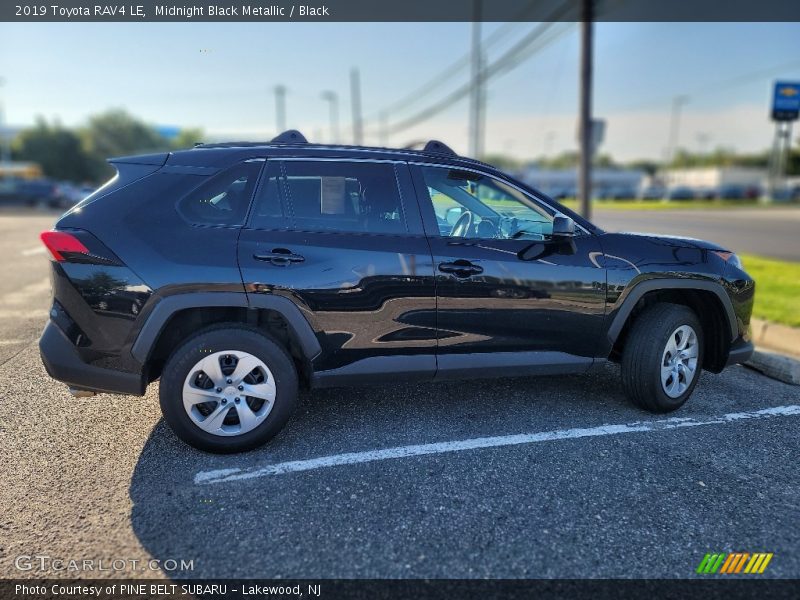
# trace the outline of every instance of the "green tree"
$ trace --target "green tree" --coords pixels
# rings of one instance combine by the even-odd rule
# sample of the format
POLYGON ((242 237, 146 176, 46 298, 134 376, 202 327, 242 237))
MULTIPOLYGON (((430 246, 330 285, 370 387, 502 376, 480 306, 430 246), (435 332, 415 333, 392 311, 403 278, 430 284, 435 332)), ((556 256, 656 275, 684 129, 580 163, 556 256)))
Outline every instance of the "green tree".
POLYGON ((678 149, 670 165, 674 168, 717 167, 751 167, 766 168, 769 158, 766 152, 751 154, 738 154, 730 149, 719 147, 706 154, 693 153, 683 149, 678 149))
POLYGON ((14 141, 12 150, 15 160, 35 162, 40 165, 44 174, 50 178, 80 182, 93 179, 93 175, 89 157, 83 149, 80 138, 72 131, 64 128, 57 123, 50 125, 43 117, 38 117, 34 126, 21 131, 14 141))
POLYGON ((521 167, 521 162, 513 157, 501 154, 488 154, 481 157, 481 160, 489 164, 493 165, 502 170, 514 170, 521 167))
POLYGON ((579 160, 579 154, 575 151, 565 151, 557 156, 550 158, 542 158, 538 161, 541 167, 555 169, 563 169, 577 167, 579 160))
POLYGON ((202 129, 196 128, 187 128, 185 129, 181 129, 178 135, 174 139, 170 140, 170 147, 174 150, 192 148, 197 143, 203 142, 204 134, 202 129))
POLYGON ((594 166, 601 168, 614 168, 618 166, 613 159, 609 154, 599 154, 594 161, 594 166))
POLYGON ((628 168, 638 170, 643 172, 651 176, 655 174, 660 166, 658 162, 651 160, 644 159, 640 159, 627 163, 626 166, 628 168))
POLYGON ((121 109, 113 109, 91 117, 80 133, 84 148, 90 158, 92 171, 95 179, 103 179, 113 174, 113 169, 105 162, 111 157, 142 153, 163 151, 169 149, 169 142, 152 127, 137 119, 121 109))

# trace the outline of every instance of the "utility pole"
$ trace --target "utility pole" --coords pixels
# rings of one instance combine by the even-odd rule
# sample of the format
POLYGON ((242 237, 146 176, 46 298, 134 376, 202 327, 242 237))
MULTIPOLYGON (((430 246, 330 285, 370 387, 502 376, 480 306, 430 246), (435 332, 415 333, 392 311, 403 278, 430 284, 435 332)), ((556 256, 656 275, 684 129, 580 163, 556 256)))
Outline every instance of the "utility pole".
POLYGON ((353 68, 350 75, 351 89, 352 118, 353 120, 353 140, 355 145, 363 145, 363 129, 361 109, 361 99, 360 78, 358 68, 353 68))
POLYGON ((581 50, 580 67, 580 109, 579 122, 580 152, 578 189, 582 216, 587 219, 591 219, 591 174, 593 147, 592 140, 592 87, 593 65, 593 0, 582 0, 581 50))
POLYGON ((324 91, 321 96, 323 100, 327 101, 329 105, 330 133, 330 142, 334 144, 340 143, 339 118, 339 106, 338 95, 333 91, 324 91))
POLYGON ((483 86, 483 64, 481 32, 481 0, 473 0, 473 19, 471 33, 471 63, 470 116, 469 135, 470 139, 469 150, 472 157, 478 159, 483 153, 483 105, 484 101, 483 86))
POLYGON ((286 110, 285 99, 287 88, 282 85, 277 85, 274 89, 275 96, 276 122, 277 132, 280 133, 287 130, 286 121, 286 110))
MULTIPOLYGON (((5 116, 5 104, 0 100, 0 166, 5 167, 7 166, 10 160, 10 132, 6 131, 8 126, 5 116)), ((0 77, 0 89, 4 86, 5 82, 4 78, 0 77)), ((6 173, 6 175, 10 175, 10 173, 6 173)))
POLYGON ((709 142, 711 138, 710 134, 706 132, 698 132, 695 137, 696 137, 698 144, 700 154, 705 154, 708 148, 709 142))
POLYGON ((670 128, 667 157, 668 165, 674 161, 679 141, 680 117, 681 111, 681 107, 688 102, 688 96, 684 95, 678 95, 673 98, 670 119, 670 128))
POLYGON ((774 201, 776 194, 784 187, 783 183, 787 160, 791 150, 791 143, 792 121, 776 121, 775 128, 775 136, 768 166, 768 180, 767 201, 774 201))

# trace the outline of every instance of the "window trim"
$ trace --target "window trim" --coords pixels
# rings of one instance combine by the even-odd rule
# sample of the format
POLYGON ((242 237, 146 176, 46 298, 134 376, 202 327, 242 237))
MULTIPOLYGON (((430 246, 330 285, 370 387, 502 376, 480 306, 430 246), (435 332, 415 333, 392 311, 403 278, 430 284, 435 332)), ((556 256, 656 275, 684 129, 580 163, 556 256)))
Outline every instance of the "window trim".
MULTIPOLYGON (((406 160, 372 159, 337 157, 300 157, 296 156, 288 157, 275 156, 265 160, 267 164, 273 162, 278 164, 281 180, 280 186, 286 202, 288 214, 284 221, 288 221, 288 227, 254 227, 253 222, 253 213, 258 195, 265 181, 268 165, 263 168, 258 186, 253 195, 244 227, 250 230, 259 231, 278 231, 294 233, 299 233, 333 235, 348 235, 399 238, 414 236, 425 236, 424 228, 421 222, 419 232, 412 231, 410 225, 408 200, 403 192, 403 187, 397 165, 409 166, 406 160), (346 231, 311 229, 300 228, 295 219, 294 207, 288 185, 288 176, 284 165, 288 162, 334 162, 391 164, 394 176, 394 180, 402 212, 404 231, 395 233, 363 231, 346 231)), ((413 201, 417 204, 417 198, 413 196, 413 201)))
POLYGON ((246 226, 252 209, 253 200, 260 185, 265 168, 266 162, 266 158, 249 158, 218 169, 213 172, 203 176, 203 180, 179 197, 174 204, 174 208, 179 217, 192 227, 222 229, 240 229, 246 226), (247 201, 247 205, 243 219, 237 224, 213 223, 207 223, 197 222, 191 219, 181 208, 181 204, 190 196, 214 178, 224 174, 230 170, 248 163, 256 163, 259 162, 264 163, 259 168, 256 174, 255 183, 247 201))

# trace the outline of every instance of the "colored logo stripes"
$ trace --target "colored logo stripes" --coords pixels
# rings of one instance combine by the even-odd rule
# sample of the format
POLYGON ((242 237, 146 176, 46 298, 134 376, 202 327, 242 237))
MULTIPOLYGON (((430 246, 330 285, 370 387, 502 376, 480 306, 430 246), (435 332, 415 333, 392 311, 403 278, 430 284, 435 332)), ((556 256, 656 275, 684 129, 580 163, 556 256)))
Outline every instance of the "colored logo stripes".
POLYGON ((707 553, 695 571, 699 574, 759 574, 763 573, 773 556, 773 553, 707 553))

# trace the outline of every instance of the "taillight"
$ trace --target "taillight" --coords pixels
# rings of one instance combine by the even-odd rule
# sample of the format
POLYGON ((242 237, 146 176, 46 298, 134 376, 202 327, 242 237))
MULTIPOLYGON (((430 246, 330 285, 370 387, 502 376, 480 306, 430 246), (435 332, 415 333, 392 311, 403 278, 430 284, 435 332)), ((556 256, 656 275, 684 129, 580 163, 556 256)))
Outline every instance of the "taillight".
POLYGON ((61 262, 67 260, 70 256, 75 254, 89 256, 90 253, 87 247, 74 235, 61 231, 45 231, 40 234, 40 238, 55 260, 61 262))

